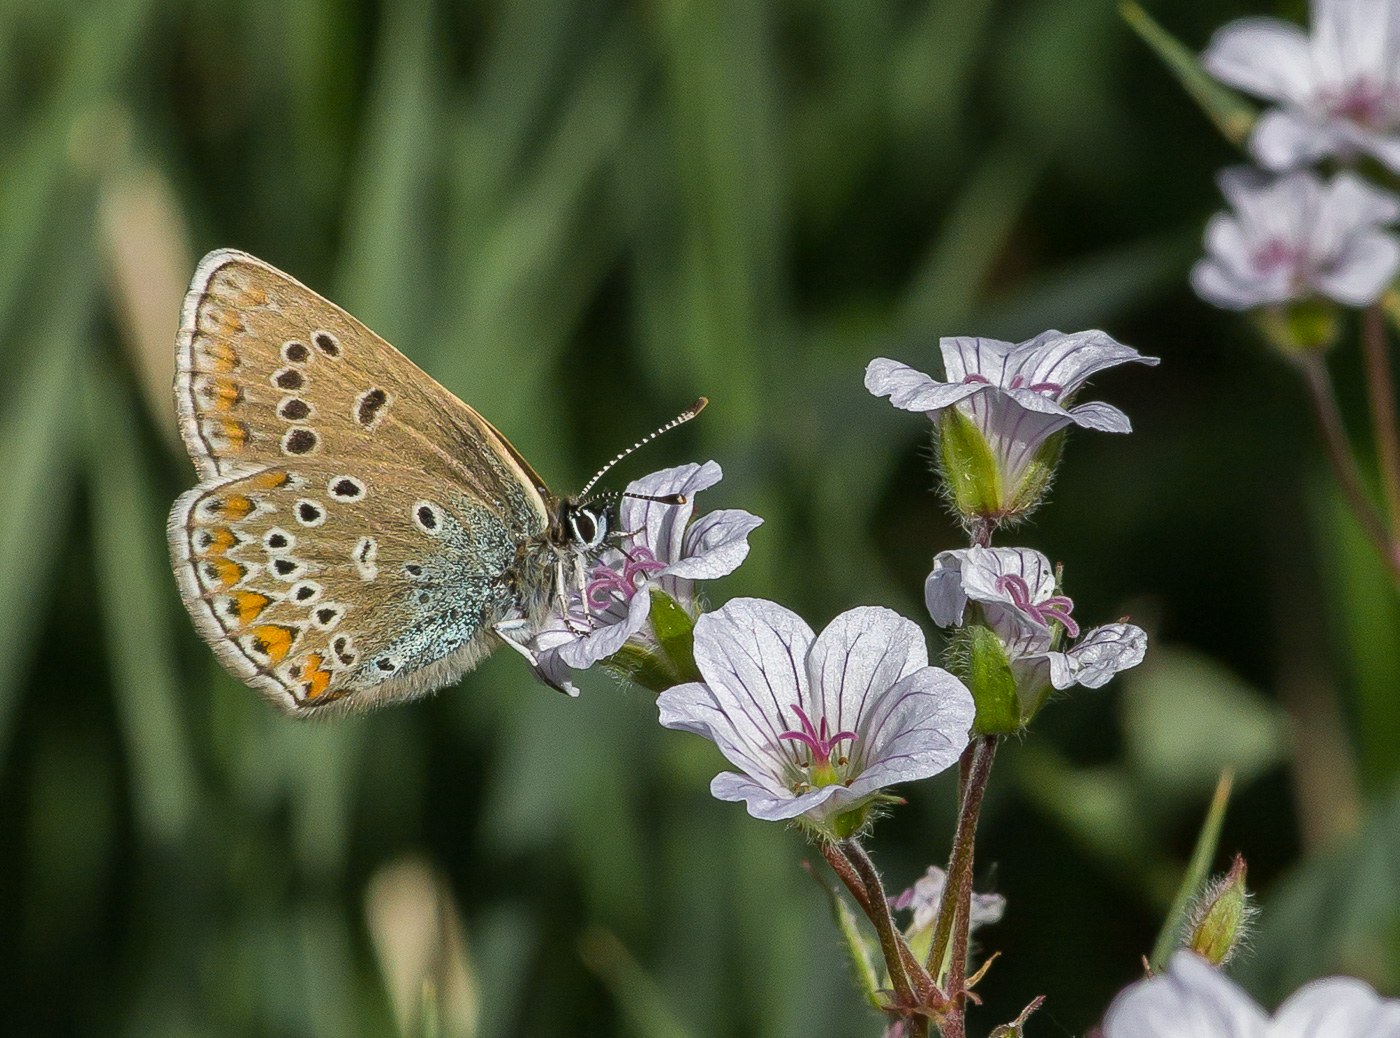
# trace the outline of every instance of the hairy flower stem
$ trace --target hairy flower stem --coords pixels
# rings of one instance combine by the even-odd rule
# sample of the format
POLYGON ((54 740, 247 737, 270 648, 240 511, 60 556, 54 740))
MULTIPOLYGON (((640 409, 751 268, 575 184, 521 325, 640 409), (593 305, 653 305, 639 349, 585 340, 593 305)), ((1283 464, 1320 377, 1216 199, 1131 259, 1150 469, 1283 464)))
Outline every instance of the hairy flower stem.
POLYGON ((1400 435, 1397 431, 1394 389, 1384 315, 1380 305, 1376 304, 1366 309, 1363 319, 1363 348, 1367 377, 1367 387, 1382 487, 1392 540, 1400 533, 1400 435))
POLYGON ((984 736, 975 740, 964 753, 960 812, 945 887, 938 914, 938 923, 927 964, 928 972, 937 980, 941 979, 944 961, 948 961, 947 981, 942 988, 949 993, 949 1013, 940 1027, 945 1038, 965 1038, 966 972, 970 926, 970 905, 972 892, 973 852, 978 819, 995 752, 997 736, 984 736))
POLYGON ((1331 379, 1321 354, 1311 353, 1299 359, 1312 400, 1331 466, 1355 519, 1387 565, 1394 580, 1400 583, 1400 555, 1377 511, 1365 493, 1355 458, 1340 413, 1331 379))

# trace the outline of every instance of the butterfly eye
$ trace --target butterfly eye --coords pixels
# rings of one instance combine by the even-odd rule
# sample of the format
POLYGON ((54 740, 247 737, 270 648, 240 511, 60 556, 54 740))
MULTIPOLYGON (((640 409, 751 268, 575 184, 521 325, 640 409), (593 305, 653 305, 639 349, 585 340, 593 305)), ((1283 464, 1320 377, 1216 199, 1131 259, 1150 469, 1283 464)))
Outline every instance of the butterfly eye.
POLYGON ((585 549, 595 548, 603 541, 607 533, 607 523, 606 516, 587 507, 578 507, 569 513, 568 521, 573 541, 577 547, 585 549))

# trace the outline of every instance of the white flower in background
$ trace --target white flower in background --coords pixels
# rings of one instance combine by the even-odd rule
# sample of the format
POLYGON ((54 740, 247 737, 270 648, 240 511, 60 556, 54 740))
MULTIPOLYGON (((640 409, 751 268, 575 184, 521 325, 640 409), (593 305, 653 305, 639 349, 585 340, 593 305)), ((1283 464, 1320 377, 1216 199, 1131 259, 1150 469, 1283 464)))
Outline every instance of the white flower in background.
MULTIPOLYGON (((932 928, 936 922, 946 884, 947 872, 938 866, 929 866, 924 876, 915 881, 914 885, 890 901, 893 910, 912 910, 912 920, 908 929, 908 934, 916 934, 932 928)), ((969 929, 974 932, 978 927, 998 922, 1004 914, 1006 901, 1000 894, 972 894, 969 915, 969 929)))
POLYGON ((669 596, 692 620, 700 611, 695 596, 695 580, 723 577, 737 568, 749 553, 748 535, 764 521, 744 510, 716 510, 691 522, 696 494, 717 484, 723 476, 719 464, 712 461, 660 470, 629 484, 625 493, 649 498, 683 496, 684 504, 670 504, 623 495, 617 512, 617 527, 625 536, 601 553, 586 575, 585 587, 572 589, 526 646, 508 641, 526 656, 539 679, 574 696, 572 670, 583 670, 631 645, 646 653, 656 649, 656 636, 650 626, 651 592, 655 589, 669 596))
MULTIPOLYGON (((945 671, 929 665, 924 635, 916 624, 885 608, 861 607, 838 615, 818 637, 797 614, 767 600, 740 598, 700 617, 694 628, 694 658, 704 680, 670 688, 659 695, 660 723, 710 738, 741 772, 722 772, 712 781, 711 792, 717 799, 746 802, 750 815, 765 820, 799 819, 833 837, 851 833, 832 830, 839 816, 851 816, 893 784, 933 776, 957 761, 967 743, 975 709, 966 686, 945 671)), ((850 824, 852 832, 864 820, 858 816, 850 824)))
POLYGON ((1013 675, 1026 719, 1036 710, 1051 687, 1060 691, 1078 684, 1094 689, 1107 683, 1116 673, 1141 664, 1146 650, 1147 634, 1133 624, 1115 623, 1094 629, 1081 637, 1080 625, 1072 618, 1073 601, 1057 591, 1055 574, 1045 555, 1031 549, 974 547, 939 553, 925 584, 926 603, 934 622, 943 627, 962 626, 969 603, 978 604, 986 624, 998 637, 1013 675), (1061 650, 1061 630, 1065 639, 1080 639, 1069 649, 1061 650))
POLYGON ((1400 1038, 1400 1001, 1380 998, 1372 988, 1357 979, 1336 977, 1315 981, 1297 990, 1271 1018, 1240 987, 1191 952, 1179 951, 1172 958, 1167 973, 1133 983, 1115 998, 1104 1019, 1103 1038, 1400 1038))
POLYGON ((1392 0, 1313 0, 1311 37, 1294 23, 1266 17, 1244 18, 1218 30, 1201 59, 1206 70, 1223 82, 1281 106, 1262 114, 1251 133, 1250 148, 1258 162, 1274 170, 1289 169, 1331 155, 1348 162, 1363 152, 1400 173, 1400 5, 1392 0))
POLYGON ((1298 172, 1275 178, 1250 168, 1236 167, 1221 172, 1218 182, 1233 212, 1215 214, 1207 225, 1205 236, 1206 255, 1191 271, 1192 288, 1205 300, 1223 308, 1242 310, 1320 295, 1353 307, 1373 303, 1400 270, 1400 239, 1381 228, 1400 219, 1400 199, 1345 171, 1326 184, 1312 172, 1298 172))
POLYGON ((1126 414, 1106 403, 1090 402, 1070 406, 1071 399, 1088 378, 1109 367, 1131 361, 1155 365, 1159 359, 1143 356, 1098 330, 1067 334, 1052 330, 1019 344, 977 337, 946 337, 939 340, 947 382, 942 382, 897 361, 878 357, 868 365, 864 385, 875 396, 888 396, 895 408, 924 413, 938 426, 944 467, 961 512, 998 519, 1030 509, 1048 484, 1054 461, 1043 456, 1054 434, 1072 425, 1118 434, 1132 431, 1126 414), (968 460, 967 440, 949 420, 955 415, 969 423, 986 448, 974 444, 972 452, 988 451, 993 470, 985 473, 968 460))

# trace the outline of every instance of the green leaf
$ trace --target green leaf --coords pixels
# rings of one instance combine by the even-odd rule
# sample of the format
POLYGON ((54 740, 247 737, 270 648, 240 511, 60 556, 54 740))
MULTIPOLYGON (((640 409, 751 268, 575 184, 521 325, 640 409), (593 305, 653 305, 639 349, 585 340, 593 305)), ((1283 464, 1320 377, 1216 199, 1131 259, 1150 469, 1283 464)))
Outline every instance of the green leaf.
POLYGON ((1157 23, 1139 4, 1129 0, 1120 5, 1120 13, 1138 35, 1148 44, 1227 139, 1241 148, 1247 140, 1257 117, 1256 108, 1234 91, 1221 84, 1205 71, 1194 53, 1157 23))

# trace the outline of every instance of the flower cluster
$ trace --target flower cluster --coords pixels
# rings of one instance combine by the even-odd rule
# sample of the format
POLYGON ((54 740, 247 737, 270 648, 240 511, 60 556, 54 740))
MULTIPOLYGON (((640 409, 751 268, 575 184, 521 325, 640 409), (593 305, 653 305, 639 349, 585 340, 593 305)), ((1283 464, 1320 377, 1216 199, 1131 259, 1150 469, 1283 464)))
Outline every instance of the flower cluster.
POLYGON ((1230 169, 1221 174, 1220 187, 1234 212, 1215 216, 1206 227, 1206 256, 1192 272, 1192 285, 1202 298, 1225 309, 1274 311, 1275 319, 1264 324, 1278 345, 1297 350, 1329 345, 1334 335, 1331 321, 1318 318, 1317 308, 1336 303, 1354 307, 1373 304, 1400 271, 1400 239, 1384 229, 1400 219, 1400 199, 1345 170, 1327 182, 1303 167, 1328 157, 1346 165, 1368 155, 1400 173, 1400 5, 1387 0, 1314 0, 1311 36, 1292 23, 1260 17, 1242 19, 1218 30, 1201 59, 1205 70, 1222 82, 1275 104, 1254 122, 1249 141, 1250 152, 1263 169, 1230 169))

